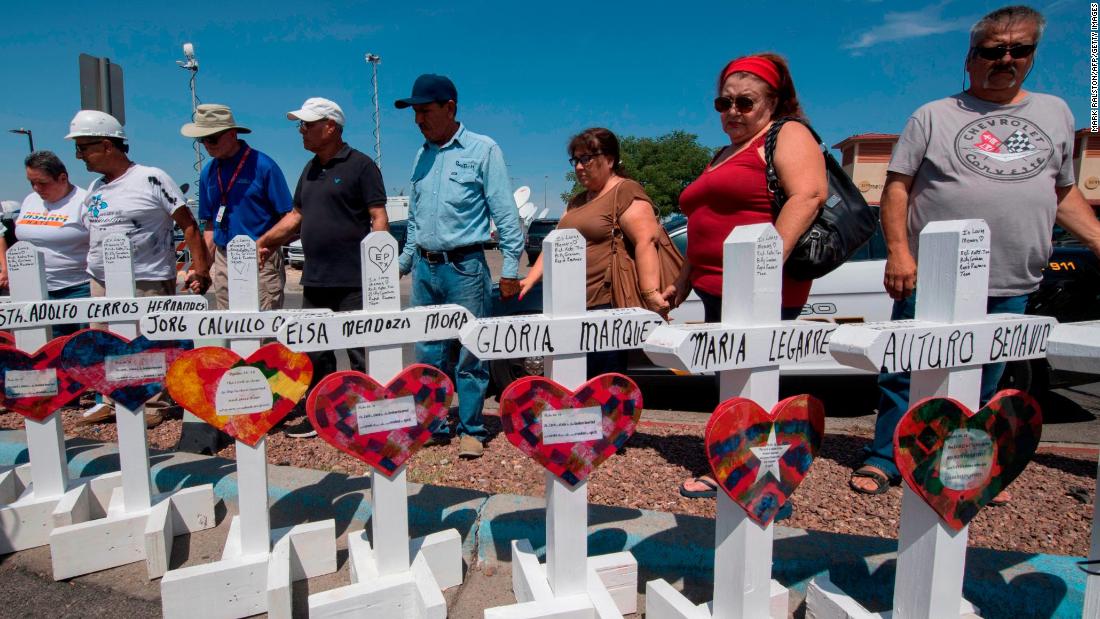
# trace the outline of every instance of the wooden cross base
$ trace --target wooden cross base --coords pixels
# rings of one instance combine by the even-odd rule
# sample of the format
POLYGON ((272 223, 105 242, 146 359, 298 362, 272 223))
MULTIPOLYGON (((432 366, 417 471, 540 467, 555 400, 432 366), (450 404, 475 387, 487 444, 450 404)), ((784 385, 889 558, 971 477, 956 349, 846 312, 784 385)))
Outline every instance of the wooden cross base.
POLYGON ((71 480, 65 493, 59 496, 45 497, 36 496, 33 489, 31 464, 25 464, 0 471, 0 555, 50 544, 50 533, 57 527, 68 526, 104 516, 113 490, 121 485, 122 481, 120 472, 71 480))
POLYGON ((292 614, 291 586, 293 582, 336 571, 335 520, 328 520, 271 530, 271 552, 246 554, 242 550, 240 518, 234 516, 220 562, 167 571, 161 581, 162 613, 166 619, 217 618, 239 618, 265 613, 274 618, 290 618, 292 614))
MULTIPOLYGON (((843 593, 825 574, 814 579, 807 585, 806 597, 807 617, 811 614, 817 619, 892 619, 893 611, 889 610, 878 613, 873 613, 867 610, 852 598, 843 593)), ((981 619, 977 609, 970 603, 964 599, 960 605, 959 612, 959 617, 963 619, 981 619)))
POLYGON ((547 617, 596 617, 600 619, 617 619, 637 612, 637 586, 638 570, 637 561, 630 552, 621 552, 587 558, 586 592, 581 595, 555 596, 547 577, 546 567, 541 564, 528 539, 512 540, 512 578, 517 604, 486 609, 484 615, 485 619, 533 619, 547 617))
POLYGON ((456 529, 450 529, 410 540, 409 553, 413 560, 409 570, 385 575, 380 574, 375 552, 368 540, 365 531, 348 537, 351 580, 353 584, 311 595, 309 599, 309 616, 313 619, 350 616, 383 617, 398 619, 444 619, 447 615, 447 606, 441 591, 462 584, 461 536, 456 529))
MULTIPOLYGON (((103 484, 114 483, 104 517, 55 527, 49 536, 54 579, 60 580, 145 560, 149 579, 161 577, 167 570, 174 537, 210 528, 215 526, 213 485, 207 484, 153 496, 151 508, 126 512, 121 484, 121 474, 114 474, 120 476, 114 480, 104 480, 103 484)), ((84 510, 90 510, 98 500, 94 491, 98 483, 94 479, 80 500, 84 510)))
MULTIPOLYGON (((713 602, 694 605, 670 584, 662 579, 646 582, 646 617, 652 619, 711 619, 713 615, 713 602)), ((774 619, 782 619, 789 616, 789 590, 774 579, 770 581, 769 604, 769 618, 774 619)))

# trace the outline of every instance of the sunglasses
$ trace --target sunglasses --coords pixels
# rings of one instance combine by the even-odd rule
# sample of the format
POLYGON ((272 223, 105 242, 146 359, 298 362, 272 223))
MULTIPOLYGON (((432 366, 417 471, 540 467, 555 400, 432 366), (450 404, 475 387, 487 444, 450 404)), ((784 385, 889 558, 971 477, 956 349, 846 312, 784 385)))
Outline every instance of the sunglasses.
POLYGON ((82 155, 88 151, 91 147, 102 144, 102 141, 98 141, 94 142, 80 143, 75 143, 75 150, 77 154, 82 155))
POLYGON ((600 155, 603 154, 598 151, 594 153, 581 155, 576 157, 571 157, 569 160, 570 165, 575 168, 578 163, 583 166, 587 166, 600 155))
POLYGON ((198 139, 205 144, 216 144, 222 137, 227 132, 223 131, 218 133, 212 134, 198 139))
POLYGON ((974 55, 988 61, 994 61, 1002 59, 1006 53, 1010 55, 1012 59, 1022 59, 1031 56, 1038 46, 1034 44, 1020 44, 1016 45, 1002 45, 990 47, 977 46, 971 49, 974 55))
POLYGON ((316 121, 304 121, 300 120, 298 124, 299 129, 309 129, 316 125, 324 123, 328 119, 321 119, 316 121))
POLYGON ((750 112, 755 107, 755 102, 750 98, 746 96, 738 96, 734 98, 723 96, 719 96, 714 99, 714 108, 717 112, 722 113, 726 112, 733 108, 742 114, 750 112))

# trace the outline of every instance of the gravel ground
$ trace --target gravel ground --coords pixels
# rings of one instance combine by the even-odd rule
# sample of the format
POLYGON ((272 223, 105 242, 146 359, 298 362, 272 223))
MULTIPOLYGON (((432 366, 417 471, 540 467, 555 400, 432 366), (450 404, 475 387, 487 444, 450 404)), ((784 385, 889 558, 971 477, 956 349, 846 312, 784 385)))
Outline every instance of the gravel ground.
MULTIPOLYGON (((1097 465, 1095 455, 1083 450, 1044 448, 1010 488, 1014 498, 1008 506, 984 509, 969 527, 971 545, 1006 550, 1084 556, 1088 549, 1097 465)), ((609 459, 589 480, 589 500, 594 503, 715 517, 715 501, 683 499, 676 491, 680 480, 706 471, 702 438, 704 425, 644 421, 623 452, 609 459)), ((793 499, 795 511, 787 526, 831 532, 896 537, 901 499, 899 486, 878 497, 859 495, 847 489, 848 476, 869 436, 827 433, 821 453, 793 499)), ((542 496, 544 478, 541 467, 521 455, 502 435, 494 436, 481 459, 470 461, 457 459, 457 442, 420 451, 409 466, 409 479, 415 482, 467 488, 488 492, 542 496)), ((354 475, 366 474, 367 466, 318 439, 289 439, 276 430, 267 439, 270 463, 327 470, 354 475)), ((79 410, 67 409, 62 412, 64 434, 102 441, 116 441, 114 424, 78 426, 79 410)), ((179 439, 182 421, 170 419, 148 433, 150 449, 171 450, 179 439)), ((15 413, 0 413, 0 428, 23 428, 23 419, 15 413)), ((491 432, 499 431, 499 418, 490 415, 486 420, 491 432)), ((234 458, 232 444, 217 455, 234 458)))

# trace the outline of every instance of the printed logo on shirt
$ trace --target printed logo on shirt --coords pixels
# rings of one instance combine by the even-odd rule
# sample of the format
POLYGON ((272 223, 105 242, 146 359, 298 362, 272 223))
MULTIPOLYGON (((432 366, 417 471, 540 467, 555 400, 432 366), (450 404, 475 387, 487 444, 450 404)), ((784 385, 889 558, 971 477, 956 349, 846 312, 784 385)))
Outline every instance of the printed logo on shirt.
POLYGON ((91 197, 87 208, 93 218, 99 218, 101 212, 107 210, 109 204, 103 199, 101 194, 96 194, 91 197))
POLYGON ((337 177, 338 178, 335 178, 333 182, 334 184, 338 184, 341 183, 341 178, 337 177))
POLYGON ((984 117, 965 126, 957 135, 955 141, 955 151, 958 158, 971 170, 985 177, 996 180, 1017 181, 1034 177, 1041 172, 1053 154, 1053 146, 1048 135, 1029 120, 1016 116, 1002 114, 984 117))
POLYGON ((23 213, 15 225, 37 225, 55 227, 59 227, 64 226, 68 219, 68 215, 60 213, 23 213))

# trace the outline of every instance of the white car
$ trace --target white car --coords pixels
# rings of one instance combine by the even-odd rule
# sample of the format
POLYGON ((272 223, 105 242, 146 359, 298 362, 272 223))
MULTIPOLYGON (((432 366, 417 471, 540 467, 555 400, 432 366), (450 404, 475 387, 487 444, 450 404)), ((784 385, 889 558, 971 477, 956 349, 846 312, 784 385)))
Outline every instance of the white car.
POLYGON ((283 247, 284 259, 289 266, 300 269, 304 267, 305 258, 300 238, 283 247))

